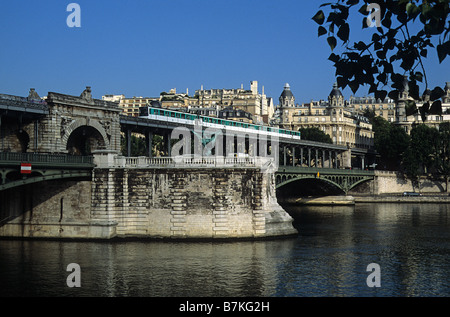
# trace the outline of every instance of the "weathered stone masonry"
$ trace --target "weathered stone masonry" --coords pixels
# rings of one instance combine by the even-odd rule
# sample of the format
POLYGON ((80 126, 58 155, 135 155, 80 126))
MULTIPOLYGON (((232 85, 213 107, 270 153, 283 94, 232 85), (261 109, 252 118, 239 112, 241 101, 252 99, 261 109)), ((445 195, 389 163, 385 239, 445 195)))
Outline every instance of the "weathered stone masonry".
POLYGON ((149 169, 140 169, 124 168, 122 169, 95 169, 92 184, 92 221, 117 223, 115 234, 120 237, 138 236, 160 238, 249 238, 287 235, 297 233, 292 224, 292 218, 277 204, 274 191, 270 189, 271 175, 262 173, 257 169, 165 169, 161 168, 149 169))

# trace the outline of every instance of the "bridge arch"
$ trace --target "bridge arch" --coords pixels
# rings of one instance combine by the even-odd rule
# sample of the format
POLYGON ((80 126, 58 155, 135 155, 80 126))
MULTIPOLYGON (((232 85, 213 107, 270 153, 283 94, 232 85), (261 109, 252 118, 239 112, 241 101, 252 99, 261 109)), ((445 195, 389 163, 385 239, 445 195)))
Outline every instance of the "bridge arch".
POLYGON ((288 175, 287 178, 284 174, 279 180, 281 180, 281 182, 277 182, 276 188, 278 189, 293 182, 304 180, 312 180, 323 181, 327 183, 332 185, 341 190, 343 190, 341 186, 336 182, 332 180, 325 178, 318 178, 314 176, 306 176, 300 177, 292 175, 288 175))
POLYGON ((69 154, 78 155, 87 155, 92 153, 92 151, 100 149, 109 149, 109 140, 106 132, 102 125, 96 120, 78 119, 70 124, 65 133, 62 139, 62 145, 69 154))
POLYGON ((351 190, 360 184, 373 179, 373 174, 366 172, 364 172, 360 175, 344 175, 328 174, 324 172, 319 175, 315 173, 276 173, 276 188, 280 189, 289 184, 294 182, 303 180, 308 181, 314 180, 324 184, 330 185, 337 190, 346 194, 351 190))

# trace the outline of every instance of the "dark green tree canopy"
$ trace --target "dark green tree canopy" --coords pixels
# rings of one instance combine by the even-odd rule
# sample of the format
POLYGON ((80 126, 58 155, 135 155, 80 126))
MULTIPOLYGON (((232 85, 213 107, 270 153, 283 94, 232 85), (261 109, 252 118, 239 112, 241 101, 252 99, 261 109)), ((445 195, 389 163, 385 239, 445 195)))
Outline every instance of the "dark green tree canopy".
POLYGON ((320 9, 312 19, 319 25, 318 30, 319 37, 325 35, 332 52, 328 59, 334 63, 338 85, 343 89, 348 86, 355 94, 360 86, 369 86, 369 92, 374 94, 377 99, 384 100, 386 96, 396 100, 404 85, 404 76, 408 77, 409 95, 416 100, 421 100, 421 95, 429 89, 430 93, 430 103, 427 110, 439 111, 439 99, 445 94, 441 87, 429 88, 427 75, 423 62, 425 58, 429 57, 431 51, 435 52, 441 64, 450 54, 450 41, 449 0, 336 0, 332 2, 320 4, 320 9), (358 13, 361 18, 363 32, 367 33, 367 37, 360 41, 350 43, 350 22, 358 13), (342 53, 337 53, 337 46, 341 41, 343 49, 342 53), (419 87, 420 82, 425 85, 424 91, 420 92, 419 87))
POLYGON ((300 128, 299 130, 301 133, 301 138, 304 140, 314 141, 319 142, 328 143, 332 144, 332 140, 330 136, 318 128, 316 127, 311 127, 307 128, 300 128))

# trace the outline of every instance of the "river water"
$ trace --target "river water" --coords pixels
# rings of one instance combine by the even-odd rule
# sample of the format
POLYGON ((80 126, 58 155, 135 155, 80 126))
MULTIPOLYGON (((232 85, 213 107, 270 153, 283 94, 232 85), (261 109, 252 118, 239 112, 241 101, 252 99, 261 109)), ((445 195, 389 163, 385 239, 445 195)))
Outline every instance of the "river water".
POLYGON ((450 296, 450 204, 357 204, 356 206, 314 207, 292 207, 286 208, 295 218, 300 235, 294 238, 269 241, 247 242, 217 242, 183 243, 147 241, 80 242, 0 240, 0 296, 70 296, 209 297, 213 296, 234 297, 252 296, 257 297, 344 296, 390 296, 450 296), (73 277, 66 267, 72 263, 78 263, 80 275, 73 277), (73 281, 80 280, 80 287, 67 287, 67 277, 73 281), (367 268, 370 263, 379 264, 379 270, 369 272, 367 268), (367 281, 370 274, 370 281, 380 281, 379 287, 369 287, 367 281))

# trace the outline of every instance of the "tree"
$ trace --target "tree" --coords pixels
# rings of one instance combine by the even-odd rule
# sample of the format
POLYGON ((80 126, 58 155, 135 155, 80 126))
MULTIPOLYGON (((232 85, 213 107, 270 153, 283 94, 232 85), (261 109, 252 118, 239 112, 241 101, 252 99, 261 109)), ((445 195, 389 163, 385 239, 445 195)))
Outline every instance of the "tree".
MULTIPOLYGON (((355 94, 360 86, 369 86, 369 93, 373 93, 377 99, 384 100, 387 95, 394 100, 398 99, 399 92, 403 87, 404 75, 408 76, 409 94, 416 100, 420 100, 419 83, 425 83, 425 92, 428 88, 428 78, 423 62, 429 55, 429 51, 435 51, 441 64, 450 53, 450 41, 449 0, 337 0, 333 2, 320 5, 320 9, 312 18, 318 25, 318 37, 327 35, 327 41, 332 51, 329 60, 333 62, 335 67, 338 86, 343 89, 348 86, 355 94), (361 41, 350 43, 350 28, 351 9, 359 8, 363 32, 367 37, 361 41), (342 42, 343 52, 337 53, 338 41, 342 42)), ((439 113, 442 109, 439 99, 445 94, 441 87, 430 88, 430 102, 424 105, 429 113, 439 113)))
POLYGON ((372 122, 373 118, 375 118, 376 117, 375 110, 367 108, 366 108, 363 113, 363 116, 369 119, 370 122, 372 122))
MULTIPOLYGON (((147 156, 147 146, 145 138, 132 135, 131 138, 131 156, 147 156)), ((152 145, 153 143, 152 154, 154 156, 160 156, 164 151, 164 145, 163 138, 160 136, 155 134, 153 136, 152 145)), ((127 145, 127 141, 124 135, 121 135, 121 154, 125 156, 129 155, 127 150, 128 146, 127 145)))
POLYGON ((439 125, 439 143, 438 150, 436 154, 436 168, 438 173, 444 177, 446 184, 446 190, 448 193, 448 184, 450 176, 450 122, 446 122, 439 125))
MULTIPOLYGON (((411 180, 413 187, 419 187, 420 181, 419 183, 420 175, 420 167, 421 165, 417 157, 413 152, 412 148, 408 147, 405 151, 403 156, 403 160, 402 162, 403 168, 407 177, 411 180)), ((420 192, 420 187, 419 190, 420 192)))
POLYGON ((391 123, 382 117, 377 116, 371 119, 373 127, 372 128, 374 132, 374 145, 376 150, 380 155, 379 167, 390 170, 399 170, 403 154, 409 146, 410 142, 410 137, 402 128, 391 123))
POLYGON ((428 173, 435 165, 435 154, 438 149, 439 145, 439 132, 436 128, 428 126, 424 124, 419 124, 421 125, 414 126, 411 131, 411 141, 410 146, 412 154, 419 163, 421 168, 421 172, 428 173))
POLYGON ((420 176, 424 173, 428 173, 434 169, 436 165, 436 154, 439 149, 439 143, 440 139, 438 130, 434 127, 430 127, 424 124, 419 124, 421 125, 414 126, 411 131, 411 139, 408 147, 403 154, 402 167, 406 175, 412 182, 413 186, 419 186, 419 182, 420 176))
POLYGON ((320 142, 327 143, 332 143, 332 139, 329 135, 325 133, 317 127, 309 127, 307 128, 301 128, 300 127, 299 132, 301 132, 301 137, 303 140, 307 140, 320 142))

